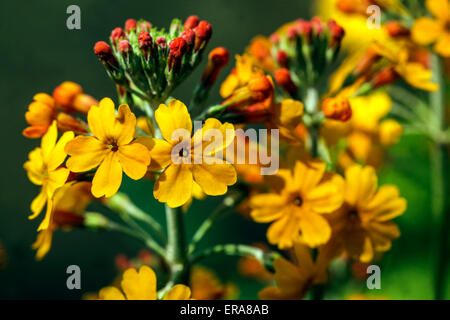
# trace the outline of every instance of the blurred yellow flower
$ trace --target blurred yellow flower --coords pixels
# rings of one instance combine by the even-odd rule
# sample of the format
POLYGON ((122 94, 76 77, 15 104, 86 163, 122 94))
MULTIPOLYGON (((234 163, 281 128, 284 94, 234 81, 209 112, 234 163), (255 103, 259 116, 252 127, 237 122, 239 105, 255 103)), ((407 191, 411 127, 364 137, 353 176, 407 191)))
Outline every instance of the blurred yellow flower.
POLYGON ((310 250, 306 245, 299 242, 294 243, 294 254, 296 262, 291 262, 283 258, 279 258, 273 262, 275 271, 274 278, 277 286, 269 286, 259 292, 260 299, 269 300, 296 300, 303 299, 311 287, 316 284, 324 283, 327 278, 327 268, 331 260, 334 256, 334 252, 330 246, 320 247, 317 257, 314 262, 310 250))
MULTIPOLYGON (((138 272, 133 268, 129 268, 123 273, 123 277, 121 283, 121 289, 111 286, 101 289, 99 293, 99 300, 157 300, 157 283, 156 276, 153 270, 147 266, 141 266, 138 272)), ((178 284, 171 288, 166 294, 163 299, 166 300, 191 300, 191 290, 186 286, 178 284)))
POLYGON ((88 113, 88 120, 89 126, 94 136, 78 136, 67 144, 65 150, 71 156, 67 162, 67 167, 74 172, 84 172, 92 169, 98 167, 92 182, 92 194, 98 198, 103 196, 110 197, 116 193, 120 187, 122 180, 122 171, 132 179, 136 180, 140 179, 146 174, 148 166, 150 162, 150 155, 146 147, 134 141, 136 126, 136 118, 127 105, 120 105, 116 116, 113 100, 105 98, 100 101, 99 106, 92 106, 88 113))
POLYGON ((235 285, 230 283, 223 284, 217 276, 210 270, 206 268, 200 266, 196 266, 192 268, 190 279, 190 287, 192 291, 192 298, 198 300, 216 300, 220 299, 225 300, 230 299, 234 299, 238 293, 235 285))
POLYGON ((216 155, 234 141, 234 126, 229 123, 222 123, 216 119, 210 118, 205 121, 203 128, 196 131, 191 140, 192 128, 192 122, 186 106, 180 101, 174 99, 167 105, 161 104, 155 113, 155 117, 161 131, 164 140, 145 137, 138 138, 139 142, 145 144, 151 153, 152 159, 149 170, 156 171, 164 170, 155 184, 153 195, 161 202, 165 202, 170 207, 178 207, 183 205, 191 199, 195 181, 205 194, 214 196, 226 194, 228 187, 236 182, 236 172, 233 166, 216 155), (189 145, 184 146, 179 152, 180 163, 175 163, 172 158, 172 153, 184 139, 190 139, 189 145), (219 143, 215 140, 213 150, 206 149, 212 143, 210 134, 217 131, 221 133, 224 140, 219 143), (190 137, 175 137, 171 136, 180 129, 190 137), (201 155, 194 155, 197 149, 202 149, 201 155))
POLYGON ((444 57, 450 57, 450 2, 447 0, 426 0, 425 5, 428 10, 435 18, 426 17, 422 17, 415 20, 412 30, 412 39, 417 43, 421 45, 429 45, 435 42, 434 49, 436 52, 444 57))
POLYGON ((374 168, 369 166, 363 167, 355 165, 346 170, 345 175, 345 183, 344 190, 345 202, 343 206, 329 217, 333 230, 333 235, 332 240, 340 246, 353 258, 358 259, 362 262, 370 262, 373 258, 375 252, 383 252, 391 249, 391 240, 398 238, 400 234, 397 225, 390 220, 401 215, 406 209, 406 199, 399 197, 399 190, 394 186, 389 185, 381 187, 377 189, 377 177, 374 168))
POLYGON ((325 243, 330 239, 331 229, 327 221, 322 215, 330 213, 340 207, 343 202, 343 197, 336 182, 340 178, 327 179, 325 172, 326 163, 316 160, 304 162, 297 162, 293 171, 280 168, 278 175, 283 181, 276 193, 257 194, 250 198, 251 216, 256 222, 264 223, 273 222, 267 232, 268 241, 272 244, 277 244, 280 249, 291 248, 295 240, 301 239, 310 246, 314 247, 325 243))
POLYGON ((34 185, 42 186, 40 193, 31 203, 31 209, 32 213, 28 219, 35 219, 47 204, 46 215, 39 226, 38 231, 47 229, 51 223, 53 204, 53 199, 55 192, 65 184, 70 172, 67 168, 61 166, 66 158, 67 154, 64 150, 66 143, 74 137, 74 132, 67 132, 63 134, 61 138, 57 141, 58 134, 56 121, 53 121, 47 132, 42 138, 40 148, 36 148, 29 153, 29 160, 23 165, 26 171, 29 179, 34 185))

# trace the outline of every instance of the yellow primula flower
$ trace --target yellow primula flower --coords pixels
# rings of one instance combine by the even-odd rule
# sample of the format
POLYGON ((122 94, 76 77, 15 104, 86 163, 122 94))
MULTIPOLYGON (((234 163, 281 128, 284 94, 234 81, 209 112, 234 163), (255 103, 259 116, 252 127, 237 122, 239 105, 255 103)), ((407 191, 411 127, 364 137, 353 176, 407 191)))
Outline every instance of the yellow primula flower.
POLYGON ((259 298, 265 300, 296 300, 303 299, 312 286, 316 284, 320 284, 326 282, 327 278, 327 268, 335 252, 331 246, 324 246, 319 248, 317 258, 313 261, 310 249, 305 245, 297 241, 294 245, 294 254, 296 263, 287 260, 283 258, 279 258, 275 260, 273 265, 275 270, 274 279, 277 286, 270 286, 264 289, 259 292, 259 298))
POLYGON ((237 289, 235 285, 231 283, 223 284, 220 280, 215 273, 208 269, 200 266, 196 266, 192 268, 190 278, 190 287, 192 291, 192 295, 193 299, 198 300, 227 300, 232 299, 236 297, 238 293, 237 289))
POLYGON ((417 43, 421 45, 429 45, 435 42, 434 49, 436 52, 444 57, 450 57, 450 1, 446 0, 426 0, 425 4, 427 9, 435 18, 423 17, 416 19, 412 28, 412 39, 417 43))
POLYGON ((234 141, 234 126, 229 123, 222 123, 216 119, 212 118, 207 119, 202 129, 195 132, 192 140, 190 137, 192 133, 192 122, 186 106, 180 101, 174 99, 167 105, 161 104, 154 114, 164 140, 142 137, 137 140, 149 148, 152 158, 149 170, 156 171, 163 170, 154 187, 154 197, 172 208, 182 206, 190 200, 193 194, 195 181, 205 194, 214 196, 226 194, 228 186, 233 185, 236 181, 236 172, 233 166, 216 155, 234 141), (206 151, 206 147, 211 143, 209 133, 219 131, 225 140, 218 144, 215 140, 213 150, 206 151), (171 153, 180 147, 179 143, 183 143, 186 139, 190 139, 189 144, 184 146, 174 156, 180 158, 175 163, 171 153), (180 129, 189 136, 176 136, 180 129), (195 153, 200 149, 202 151, 199 159, 195 153))
POLYGON ((391 185, 383 186, 377 189, 377 177, 374 168, 369 166, 363 167, 355 165, 347 169, 345 173, 345 182, 344 189, 345 202, 343 206, 329 217, 333 228, 333 235, 332 240, 340 245, 351 257, 367 263, 373 259, 375 252, 383 252, 391 249, 391 240, 398 238, 400 234, 397 225, 390 220, 401 215, 406 209, 407 202, 404 198, 399 197, 399 192, 396 187, 391 185))
POLYGON ((56 121, 53 121, 47 132, 42 138, 41 143, 41 147, 35 149, 29 153, 29 160, 23 165, 26 171, 29 179, 34 185, 42 186, 39 195, 31 202, 31 209, 32 213, 28 219, 35 219, 47 204, 46 215, 39 226, 38 231, 47 229, 51 222, 52 217, 53 199, 55 192, 65 184, 70 172, 67 168, 61 166, 66 158, 67 154, 64 150, 66 143, 74 137, 74 132, 67 132, 63 134, 61 138, 57 141, 58 134, 56 121))
POLYGON ((425 68, 420 62, 410 61, 410 53, 408 47, 393 41, 384 41, 386 42, 374 44, 374 48, 378 54, 387 59, 393 65, 394 71, 410 85, 416 88, 427 91, 435 91, 439 89, 438 84, 431 82, 432 78, 432 74, 431 70, 425 68))
POLYGON ((330 239, 331 229, 323 214, 331 213, 342 205, 343 199, 337 182, 340 178, 336 175, 331 178, 325 176, 325 163, 317 160, 304 162, 298 161, 295 165, 293 172, 285 169, 280 169, 277 175, 283 179, 283 185, 278 187, 279 189, 277 193, 258 194, 251 197, 250 202, 251 210, 251 216, 256 222, 265 223, 273 221, 267 232, 267 238, 271 244, 277 244, 280 249, 291 248, 295 240, 301 239, 310 246, 314 247, 325 243, 330 239))
MULTIPOLYGON (((153 270, 147 266, 141 266, 138 272, 133 268, 127 269, 123 274, 121 285, 121 291, 119 288, 111 286, 101 289, 99 293, 99 300, 157 300, 157 281, 156 276, 153 270)), ((191 291, 189 287, 179 284, 171 288, 164 296, 164 300, 191 300, 191 291)))
POLYGON ((134 141, 136 128, 136 117, 130 110, 129 106, 124 104, 119 106, 118 112, 116 116, 114 102, 110 98, 105 98, 100 101, 99 106, 92 106, 88 113, 88 119, 89 127, 94 136, 78 136, 67 144, 66 151, 71 157, 67 160, 67 167, 74 172, 84 172, 98 167, 92 182, 92 194, 98 198, 103 196, 110 197, 116 193, 120 187, 122 180, 122 170, 130 178, 136 180, 140 179, 146 174, 148 166, 150 162, 150 155, 146 147, 134 141))

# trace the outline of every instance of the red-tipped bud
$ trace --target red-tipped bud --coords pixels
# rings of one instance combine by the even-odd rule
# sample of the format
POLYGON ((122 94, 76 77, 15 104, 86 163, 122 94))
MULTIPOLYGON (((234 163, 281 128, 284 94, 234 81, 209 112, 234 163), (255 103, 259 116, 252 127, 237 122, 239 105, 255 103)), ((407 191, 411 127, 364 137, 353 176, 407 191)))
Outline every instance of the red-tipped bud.
POLYGON ((126 19, 125 25, 125 29, 127 32, 131 32, 134 28, 135 30, 137 25, 136 20, 132 19, 128 19, 127 21, 126 19))
POLYGON ((210 87, 216 80, 219 73, 223 67, 225 67, 229 60, 229 53, 227 49, 223 47, 217 47, 211 51, 208 57, 208 63, 202 75, 202 85, 205 87, 210 87))
POLYGON ((289 58, 287 54, 284 50, 280 50, 277 52, 276 59, 278 64, 282 67, 287 67, 289 62, 289 58))
POLYGON ((152 26, 150 22, 146 21, 142 22, 141 22, 139 26, 141 32, 144 31, 150 32, 148 31, 150 31, 152 26))
POLYGON ((311 23, 312 29, 316 35, 318 35, 322 34, 324 28, 323 24, 320 19, 321 18, 315 17, 311 19, 311 23))
POLYGON ((395 70, 393 66, 391 66, 383 69, 373 78, 372 82, 373 88, 377 88, 386 85, 390 84, 398 80, 399 76, 397 72, 395 70))
POLYGON ((292 40, 296 38, 297 34, 297 31, 295 27, 294 26, 290 26, 290 28, 289 26, 286 32, 288 39, 292 40))
POLYGON ((323 102, 322 109, 324 115, 328 118, 341 121, 348 121, 352 115, 352 111, 350 103, 348 99, 341 97, 336 97, 334 98, 328 98, 323 102))
POLYGON ((305 35, 309 36, 311 34, 312 30, 312 26, 311 22, 300 19, 299 18, 296 22, 296 26, 297 30, 300 35, 305 35))
POLYGON ((370 69, 376 61, 380 59, 380 55, 374 47, 369 47, 367 50, 365 55, 361 58, 353 72, 354 75, 358 76, 370 70, 370 69))
POLYGON ((125 34, 122 28, 118 27, 116 27, 116 28, 112 30, 110 37, 112 42, 116 41, 114 40, 119 40, 125 36, 125 34))
POLYGON ((391 22, 387 22, 385 26, 387 31, 390 36, 395 38, 396 37, 409 36, 410 34, 410 30, 402 25, 402 24, 396 21, 389 21, 391 22))
POLYGON ((114 66, 117 66, 117 61, 114 56, 112 52, 111 48, 107 43, 103 41, 100 41, 95 44, 94 48, 94 52, 99 59, 107 66, 110 64, 114 66))
POLYGON ((157 43, 158 47, 162 48, 166 48, 166 40, 163 36, 159 36, 156 40, 156 45, 157 43))
POLYGON ((122 254, 120 254, 115 257, 115 264, 118 269, 122 271, 123 271, 129 268, 131 264, 129 260, 126 255, 122 254))
POLYGON ((278 44, 280 39, 278 34, 274 33, 270 36, 270 41, 274 44, 278 44))
POLYGON ((141 263, 148 265, 150 264, 152 260, 152 256, 151 252, 145 249, 141 249, 138 254, 138 258, 141 263))
POLYGON ((86 133, 88 132, 86 124, 65 113, 59 113, 57 117, 57 122, 59 130, 64 131, 74 131, 80 133, 86 133))
POLYGON ((250 90, 252 98, 256 102, 260 102, 266 99, 273 94, 273 85, 271 81, 265 76, 262 75, 258 77, 251 79, 248 84, 248 89, 250 90))
POLYGON ((187 18, 184 24, 184 27, 187 29, 192 29, 196 27, 199 23, 199 19, 198 16, 194 15, 192 15, 187 18))
POLYGON ((284 68, 281 68, 276 71, 275 75, 275 79, 278 85, 288 92, 291 96, 295 97, 297 93, 297 87, 292 80, 291 75, 288 69, 284 68))
POLYGON ((188 48, 186 41, 181 37, 178 37, 174 39, 169 43, 169 57, 168 61, 169 71, 173 69, 178 69, 179 66, 181 62, 181 60, 183 56, 186 52, 188 48))
POLYGON ((196 26, 194 30, 195 34, 195 46, 194 51, 196 52, 200 49, 202 45, 207 43, 211 37, 212 33, 212 28, 210 24, 206 21, 200 21, 198 25, 196 26))
POLYGON ((331 20, 328 22, 328 26, 330 30, 331 36, 330 47, 333 48, 339 45, 340 45, 341 42, 345 34, 345 30, 333 20, 331 20))
POLYGON ((120 40, 119 45, 119 51, 122 53, 127 53, 131 50, 131 46, 128 40, 120 40))
POLYGON ((152 48, 153 42, 153 40, 150 34, 146 31, 142 31, 138 36, 138 40, 139 46, 140 48, 146 51, 152 48))
POLYGON ((195 34, 193 30, 192 29, 188 29, 184 31, 183 31, 181 35, 181 37, 185 40, 189 47, 192 47, 195 41, 195 34))

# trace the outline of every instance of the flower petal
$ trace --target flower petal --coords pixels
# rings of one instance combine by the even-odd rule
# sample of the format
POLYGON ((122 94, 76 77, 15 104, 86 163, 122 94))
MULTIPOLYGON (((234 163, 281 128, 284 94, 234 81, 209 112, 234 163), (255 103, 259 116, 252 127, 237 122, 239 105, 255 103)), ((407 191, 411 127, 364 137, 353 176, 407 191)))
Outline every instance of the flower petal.
POLYGON ((425 3, 427 10, 442 21, 446 21, 449 18, 450 14, 450 6, 448 2, 448 0, 426 0, 426 3, 425 3))
POLYGON ((413 40, 417 43, 421 45, 428 45, 435 42, 439 35, 443 31, 442 27, 439 22, 430 18, 426 17, 422 17, 414 21, 414 24, 411 31, 411 35, 413 40))
POLYGON ((109 136, 111 136, 111 131, 114 126, 115 116, 115 108, 114 103, 110 98, 105 98, 100 101, 99 106, 93 105, 90 109, 88 113, 88 121, 89 127, 93 134, 100 140, 104 141, 109 136))
POLYGON ((325 183, 321 183, 320 185, 313 189, 304 197, 305 204, 310 205, 315 212, 322 213, 330 213, 339 208, 343 204, 344 198, 342 192, 337 188, 339 187, 331 182, 327 182, 325 183))
POLYGON ((149 170, 154 171, 159 171, 163 169, 172 163, 171 154, 172 149, 172 145, 166 141, 161 139, 157 139, 146 137, 141 137, 137 139, 136 138, 136 142, 146 146, 149 151, 150 151, 151 159, 149 170))
POLYGON ((32 213, 28 218, 29 219, 33 219, 37 217, 42 211, 47 201, 47 192, 45 188, 42 188, 40 192, 36 198, 32 201, 30 209, 31 209, 32 213))
POLYGON ((178 284, 173 287, 168 291, 163 300, 190 300, 191 298, 191 292, 190 288, 184 285, 178 284))
POLYGON ((297 190, 301 190, 303 194, 306 194, 318 184, 322 178, 324 174, 326 166, 324 162, 317 160, 314 160, 305 162, 297 161, 294 169, 294 181, 297 190))
POLYGON ((47 132, 42 138, 41 143, 41 147, 43 158, 44 163, 47 163, 51 152, 55 146, 57 138, 58 133, 57 129, 57 125, 56 121, 53 121, 47 132))
POLYGON ((374 194, 376 190, 377 186, 377 177, 374 168, 369 166, 363 167, 358 165, 354 165, 346 170, 345 174, 346 180, 345 198, 346 202, 350 205, 354 205, 365 202, 369 201, 374 194))
POLYGON ((268 241, 272 244, 277 244, 280 249, 284 249, 292 247, 295 240, 299 239, 299 221, 295 214, 288 208, 285 208, 280 219, 271 224, 267 231, 267 235, 268 241))
POLYGON ((118 150, 118 158, 124 172, 132 179, 137 180, 142 178, 146 174, 150 160, 150 154, 148 150, 144 145, 137 143, 130 143, 132 144, 124 145, 120 146, 118 150))
POLYGON ((283 212, 283 208, 285 204, 283 198, 276 194, 260 194, 251 197, 250 201, 250 205, 253 210, 251 212, 251 217, 257 222, 264 223, 273 221, 278 219, 282 216, 283 212))
POLYGON ((91 190, 93 195, 98 198, 104 196, 108 198, 115 194, 119 190, 122 180, 122 168, 119 162, 118 157, 116 152, 109 151, 97 170, 92 182, 92 186, 91 190))
POLYGON ((202 163, 204 164, 193 165, 193 173, 194 179, 206 194, 214 196, 221 195, 225 194, 227 191, 227 187, 236 183, 237 177, 235 169, 231 164, 225 163, 210 164, 202 163))
POLYGON ((182 165, 170 164, 163 172, 155 184, 153 193, 155 198, 161 202, 165 202, 168 206, 173 208, 181 206, 187 202, 192 196, 193 177, 192 172, 190 167, 186 165, 182 165))
POLYGON ((446 58, 449 58, 450 56, 450 33, 446 32, 442 34, 441 34, 438 39, 436 43, 434 48, 436 52, 437 52, 442 56, 446 58))
POLYGON ((112 134, 113 137, 117 139, 117 143, 119 146, 123 145, 128 144, 134 139, 136 128, 136 117, 131 111, 128 105, 124 104, 119 106, 118 112, 115 120, 114 127, 112 134))
POLYGON ((173 98, 168 105, 161 104, 158 108, 155 113, 155 117, 158 124, 160 128, 162 135, 167 142, 172 142, 172 135, 175 130, 180 129, 184 129, 188 132, 190 137, 192 130, 192 124, 190 116, 186 106, 180 101, 173 98))
POLYGON ((108 287, 102 288, 99 293, 99 299, 102 300, 125 300, 125 298, 121 291, 115 287, 111 286, 108 287))
POLYGON ((109 150, 106 145, 101 142, 97 138, 89 136, 78 136, 66 144, 65 150, 70 157, 67 162, 67 166, 71 171, 76 172, 84 172, 92 169, 98 166, 103 160, 109 150))
POLYGON ((303 241, 310 247, 315 247, 319 245, 324 244, 328 241, 331 235, 331 229, 326 219, 319 214, 307 211, 303 211, 301 216, 300 223, 300 228, 303 241))
POLYGON ((64 161, 67 155, 65 151, 65 147, 68 142, 74 138, 74 133, 72 132, 65 132, 56 144, 55 148, 50 153, 48 162, 47 166, 49 171, 54 170, 61 165, 64 161))
POLYGON ((362 207, 365 214, 366 212, 377 221, 387 221, 399 216, 403 213, 406 209, 407 204, 405 199, 399 197, 399 192, 396 186, 383 186, 379 188, 376 194, 371 201, 362 207))
POLYGON ((133 268, 128 269, 124 272, 123 277, 121 284, 123 290, 128 300, 157 300, 156 289, 156 276, 153 270, 147 266, 142 266, 138 272, 133 268))

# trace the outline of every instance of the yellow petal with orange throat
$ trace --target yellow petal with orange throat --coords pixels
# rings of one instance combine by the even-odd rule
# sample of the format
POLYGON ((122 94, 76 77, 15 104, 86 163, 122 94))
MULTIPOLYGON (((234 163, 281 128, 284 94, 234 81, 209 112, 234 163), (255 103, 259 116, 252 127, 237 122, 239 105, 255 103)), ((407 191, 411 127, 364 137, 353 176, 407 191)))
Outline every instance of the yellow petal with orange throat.
POLYGON ((145 137, 141 137, 137 139, 136 138, 136 142, 141 144, 147 147, 150 152, 151 160, 149 170, 154 171, 159 171, 165 168, 172 163, 171 154, 172 149, 173 145, 164 140, 145 137))
POLYGON ((170 164, 163 172, 155 184, 153 193, 155 198, 162 202, 167 203, 168 206, 173 208, 181 206, 187 202, 192 196, 193 177, 191 169, 188 165, 180 164, 182 165, 170 164))
POLYGON ((121 284, 123 290, 128 300, 156 300, 157 297, 156 292, 156 276, 153 270, 147 266, 142 266, 138 272, 133 268, 128 269, 124 272, 123 277, 121 284))
POLYGON ((122 180, 122 168, 120 163, 118 157, 117 153, 110 151, 105 157, 96 172, 92 182, 92 186, 91 190, 93 195, 98 198, 103 196, 110 197, 116 193, 120 187, 122 180))
POLYGON ((177 141, 172 141, 172 135, 175 130, 180 129, 185 129, 189 133, 189 137, 192 132, 192 122, 189 113, 185 104, 178 100, 172 99, 168 105, 161 104, 155 113, 155 117, 161 131, 161 133, 165 140, 169 142, 179 142, 177 141))

